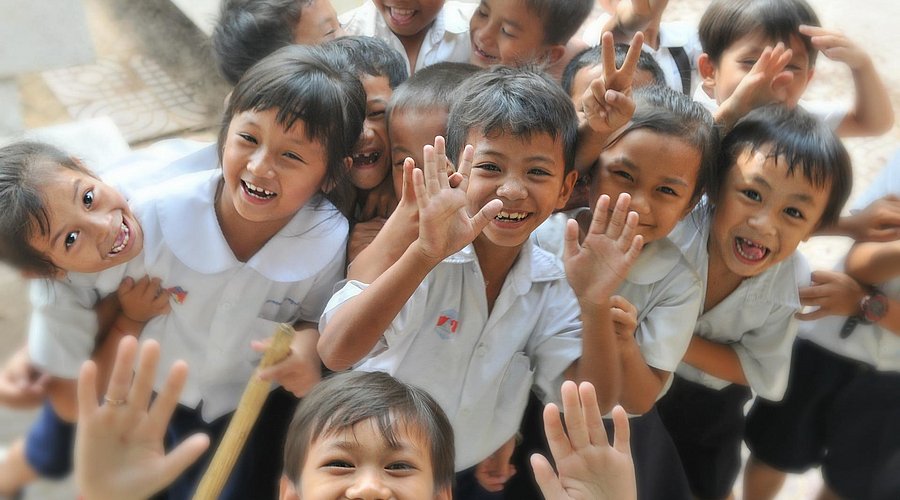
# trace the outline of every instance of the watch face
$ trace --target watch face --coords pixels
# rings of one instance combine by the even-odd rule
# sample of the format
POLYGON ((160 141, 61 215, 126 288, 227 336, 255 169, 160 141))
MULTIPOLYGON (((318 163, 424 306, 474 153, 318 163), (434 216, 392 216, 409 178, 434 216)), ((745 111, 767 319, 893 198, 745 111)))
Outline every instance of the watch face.
POLYGON ((887 298, 882 294, 874 294, 868 297, 867 297, 863 304, 863 313, 866 319, 871 322, 877 322, 883 318, 887 311, 887 298))

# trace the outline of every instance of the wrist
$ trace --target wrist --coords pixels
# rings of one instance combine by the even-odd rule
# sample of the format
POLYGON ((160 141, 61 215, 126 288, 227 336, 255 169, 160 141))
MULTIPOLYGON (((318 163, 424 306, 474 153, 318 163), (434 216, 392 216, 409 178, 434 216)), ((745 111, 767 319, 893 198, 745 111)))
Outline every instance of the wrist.
POLYGON ((433 253, 425 248, 420 239, 416 239, 406 250, 403 255, 411 259, 415 265, 423 266, 429 270, 433 268, 445 258, 438 255, 433 255, 433 253))

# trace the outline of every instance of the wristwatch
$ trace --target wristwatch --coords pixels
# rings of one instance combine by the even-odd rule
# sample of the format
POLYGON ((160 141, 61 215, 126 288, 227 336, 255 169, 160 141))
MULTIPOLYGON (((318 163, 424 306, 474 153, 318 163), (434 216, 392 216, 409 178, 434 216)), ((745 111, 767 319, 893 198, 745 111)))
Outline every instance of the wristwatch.
POLYGON ((885 295, 876 288, 872 288, 869 293, 862 298, 859 303, 860 313, 856 315, 848 317, 841 329, 840 334, 840 338, 847 338, 852 334, 858 324, 872 324, 878 322, 886 315, 888 307, 888 301, 885 295))

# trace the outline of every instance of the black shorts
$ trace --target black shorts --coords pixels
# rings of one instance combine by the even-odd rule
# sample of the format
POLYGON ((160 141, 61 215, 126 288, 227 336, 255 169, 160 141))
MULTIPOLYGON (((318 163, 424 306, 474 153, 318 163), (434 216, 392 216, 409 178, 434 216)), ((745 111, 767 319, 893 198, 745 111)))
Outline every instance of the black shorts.
POLYGON ((749 387, 733 384, 717 391, 675 375, 672 386, 666 395, 657 404, 659 413, 677 448, 693 495, 701 499, 720 499, 728 497, 741 468, 741 444, 744 428, 744 404, 752 397, 749 387))
POLYGON ((746 442, 755 458, 779 470, 787 472, 801 472, 820 464, 824 479, 837 494, 849 498, 870 498, 872 485, 881 469, 900 451, 900 372, 877 372, 868 365, 842 357, 803 339, 797 339, 794 348, 794 359, 787 391, 783 400, 777 403, 758 399, 748 415, 746 442))
POLYGON ((72 460, 74 444, 74 424, 63 421, 55 412, 49 402, 45 402, 27 435, 25 442, 25 456, 28 463, 41 477, 52 479, 62 479, 72 472, 72 460))

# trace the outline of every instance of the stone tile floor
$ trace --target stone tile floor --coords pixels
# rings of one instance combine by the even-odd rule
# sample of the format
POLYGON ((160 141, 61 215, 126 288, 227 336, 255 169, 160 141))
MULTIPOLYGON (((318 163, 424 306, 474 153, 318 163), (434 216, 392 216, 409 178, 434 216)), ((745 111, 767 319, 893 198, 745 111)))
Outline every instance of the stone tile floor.
MULTIPOLYGON (((67 70, 58 73, 22 75, 17 79, 23 102, 23 117, 28 128, 67 122, 87 116, 87 109, 110 113, 134 148, 163 136, 186 135, 212 141, 226 86, 216 75, 208 55, 208 42, 199 31, 166 0, 131 2, 124 0, 85 0, 84 4, 98 57, 95 68, 67 70), (94 81, 105 84, 109 91, 101 96, 88 84, 94 81), (149 104, 155 112, 148 116, 140 116, 149 104), (108 79, 118 79, 125 83, 117 88, 108 79), (108 103, 117 100, 120 107, 108 103)), ((864 3, 835 0, 811 0, 824 26, 842 30, 871 54, 889 89, 895 110, 900 102, 900 59, 892 56, 892 49, 900 44, 900 33, 893 24, 900 16, 900 4, 889 0, 870 0, 864 3)), ((24 284, 16 273, 5 267, 0 267, 0 353, 1 360, 23 341, 28 307, 24 284)), ((859 193, 900 144, 900 124, 880 138, 852 139, 846 143, 853 157, 856 184, 853 193, 859 193)), ((820 57, 815 78, 807 94, 809 98, 848 101, 853 96, 850 75, 846 68, 820 57)), ((841 238, 815 238, 801 248, 815 268, 829 268, 848 248, 849 242, 841 238)), ((779 496, 781 500, 814 498, 821 480, 816 470, 802 476, 793 477, 779 496)), ((0 443, 6 443, 26 429, 34 414, 0 409, 0 443)), ((45 481, 28 488, 26 499, 71 499, 75 494, 71 482, 53 483, 45 481)), ((709 0, 673 0, 668 7, 667 19, 697 22, 709 0)), ((353 4, 356 0, 340 0, 340 5, 353 4)))

